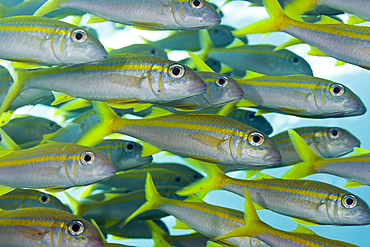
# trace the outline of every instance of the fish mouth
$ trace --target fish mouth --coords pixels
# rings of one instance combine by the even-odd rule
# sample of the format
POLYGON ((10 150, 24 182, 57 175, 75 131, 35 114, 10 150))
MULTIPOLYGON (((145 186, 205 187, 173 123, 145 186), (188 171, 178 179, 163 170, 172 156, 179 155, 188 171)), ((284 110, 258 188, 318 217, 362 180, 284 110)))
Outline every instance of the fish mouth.
POLYGON ((205 14, 203 17, 203 22, 208 24, 207 27, 208 28, 212 28, 217 26, 221 23, 221 19, 219 15, 218 14, 216 15, 217 14, 212 15, 208 14, 205 14))
POLYGON ((207 85, 205 84, 203 85, 202 85, 198 87, 192 88, 190 91, 189 89, 189 93, 192 94, 186 98, 190 97, 203 94, 205 93, 207 89, 207 85))
POLYGON ((269 162, 269 165, 280 165, 280 164, 282 160, 282 158, 280 154, 278 153, 276 153, 276 154, 268 156, 266 159, 267 162, 269 162))
POLYGON ((244 95, 244 93, 236 93, 232 96, 227 98, 232 98, 228 101, 226 101, 215 104, 213 104, 207 101, 207 99, 203 97, 206 102, 211 105, 213 106, 211 107, 217 107, 225 105, 231 103, 236 102, 242 99, 244 95))
POLYGON ((366 225, 370 224, 370 215, 365 215, 363 216, 357 217, 356 219, 359 224, 366 225))

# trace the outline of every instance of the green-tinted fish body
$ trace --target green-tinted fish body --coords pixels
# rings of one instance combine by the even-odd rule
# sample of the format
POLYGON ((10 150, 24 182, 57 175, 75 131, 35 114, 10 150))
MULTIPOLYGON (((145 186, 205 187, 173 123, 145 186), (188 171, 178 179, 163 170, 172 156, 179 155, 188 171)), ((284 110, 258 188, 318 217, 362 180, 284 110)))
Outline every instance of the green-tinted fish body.
POLYGON ((168 57, 166 51, 162 48, 153 44, 134 44, 129 46, 128 46, 117 49, 115 49, 111 51, 109 51, 109 55, 119 55, 127 53, 141 54, 148 55, 156 56, 168 59, 168 57))
MULTIPOLYGON (((198 31, 187 31, 185 32, 179 32, 172 35, 164 39, 156 41, 151 43, 157 46, 161 47, 165 49, 176 50, 198 51, 201 49, 199 40, 199 36, 198 31)), ((233 42, 234 38, 230 31, 234 29, 228 26, 222 25, 218 26, 208 30, 212 42, 215 47, 225 47, 229 45, 233 42)))
POLYGON ((104 48, 97 38, 90 33, 76 26, 56 20, 43 17, 23 16, 18 16, 14 17, 0 18, 0 58, 7 60, 31 63, 42 65, 57 65, 70 66, 76 64, 84 64, 104 61, 108 56, 104 48))
POLYGON ((137 1, 130 0, 124 1, 108 0, 110 1, 100 0, 93 2, 86 0, 49 0, 35 12, 35 15, 43 15, 53 10, 66 7, 88 12, 105 19, 128 25, 138 26, 151 29, 172 30, 192 30, 215 27, 220 24, 221 19, 214 8, 206 1, 190 1, 176 0, 154 1, 141 0, 137 1))
POLYGON ((56 246, 60 246, 103 247, 104 243, 98 230, 89 222, 68 212, 49 208, 27 208, 25 209, 9 210, 0 212, 0 245, 6 247, 35 246, 51 247, 56 246))
POLYGON ((96 182, 101 181, 113 176, 116 172, 116 170, 108 158, 101 152, 88 147, 84 147, 76 144, 56 143, 52 143, 34 147, 29 149, 12 151, 2 151, 4 156, 0 158, 0 184, 4 186, 15 188, 66 188, 83 185, 87 185, 96 182))
POLYGON ((94 149, 98 150, 104 153, 111 161, 116 168, 117 172, 122 171, 128 170, 152 163, 153 158, 151 155, 143 157, 141 156, 142 152, 142 146, 138 143, 131 141, 114 139, 112 140, 106 140, 94 146, 94 149))
POLYGON ((207 87, 201 78, 189 68, 185 66, 163 58, 146 55, 127 54, 109 57, 105 62, 89 65, 78 65, 70 67, 60 68, 52 68, 30 71, 22 70, 18 70, 14 76, 15 82, 9 91, 4 101, 1 109, 6 109, 19 92, 27 88, 35 88, 51 90, 59 92, 75 97, 92 100, 115 102, 140 101, 152 103, 176 100, 204 93, 207 87))
POLYGON ((7 125, 2 128, 17 144, 23 144, 29 142, 38 141, 38 142, 42 140, 43 135, 47 134, 52 133, 60 129, 60 126, 56 123, 50 120, 44 118, 29 116, 22 117, 18 117, 11 120, 7 125))
POLYGON ((366 109, 359 97, 348 88, 343 85, 324 79, 311 76, 291 75, 293 76, 265 76, 249 79, 239 79, 237 80, 242 86, 244 93, 244 99, 248 100, 257 105, 256 107, 263 110, 276 112, 286 114, 314 118, 323 118, 338 117, 357 116, 365 113, 366 109))
POLYGON ((59 199, 51 195, 36 190, 16 189, 0 197, 0 208, 4 210, 13 210, 23 208, 37 207, 52 208, 61 210, 68 211, 66 207, 59 201, 59 199))
POLYGON ((119 118, 105 103, 99 102, 93 102, 94 108, 102 122, 92 129, 78 140, 77 143, 88 145, 95 143, 101 137, 114 132, 125 134, 132 136, 150 144, 157 149, 154 153, 164 150, 176 154, 225 165, 254 166, 254 165, 267 166, 276 165, 280 163, 280 155, 277 150, 275 144, 265 135, 251 127, 235 120, 217 115, 189 115, 173 114, 165 116, 146 119, 127 119, 119 118), (93 136, 88 133, 92 131, 100 134, 93 136))
MULTIPOLYGON (((348 131, 344 129, 335 127, 303 127, 294 129, 305 141, 314 151, 324 158, 332 158, 341 156, 346 154, 352 151, 354 147, 360 147, 360 141, 348 131)), ((299 156, 296 152, 292 143, 291 143, 289 135, 287 131, 284 131, 272 137, 271 138, 277 146, 282 157, 281 165, 289 165, 297 163, 302 161, 299 156)))
POLYGON ((272 45, 244 45, 242 46, 227 48, 217 48, 211 49, 208 55, 208 58, 214 59, 227 65, 235 70, 242 71, 248 70, 272 76, 279 76, 297 74, 310 75, 312 77, 313 73, 310 66, 303 58, 288 50, 282 49, 284 50, 274 51, 276 47, 272 45))

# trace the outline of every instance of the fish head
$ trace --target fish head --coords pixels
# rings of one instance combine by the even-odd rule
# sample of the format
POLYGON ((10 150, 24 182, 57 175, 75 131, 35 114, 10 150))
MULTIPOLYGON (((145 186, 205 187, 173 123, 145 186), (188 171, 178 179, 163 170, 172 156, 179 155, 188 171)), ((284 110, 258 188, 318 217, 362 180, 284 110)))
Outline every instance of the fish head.
MULTIPOLYGON (((79 217, 72 215, 67 218, 69 219, 63 221, 63 225, 60 229, 60 231, 53 231, 53 239, 53 246, 78 246, 101 247, 105 246, 102 238, 98 229, 94 225, 87 221, 79 217)), ((59 224, 57 221, 55 225, 59 224)), ((56 226, 53 226, 53 230, 56 226)))
POLYGON ((354 136, 351 133, 344 129, 336 127, 330 128, 325 128, 318 130, 314 133, 314 144, 316 148, 320 153, 320 156, 327 158, 332 158, 341 156, 353 151, 353 147, 360 147, 361 142, 354 136))
POLYGON ((67 157, 65 162, 66 164, 67 174, 72 183, 77 186, 86 185, 105 180, 115 175, 116 169, 112 163, 107 156, 103 153, 97 150, 79 145, 75 145, 74 152, 67 157))
POLYGON ((119 147, 117 153, 118 151, 118 160, 115 162, 113 162, 117 170, 117 172, 119 171, 123 171, 149 164, 153 161, 153 157, 151 155, 143 157, 141 156, 143 147, 138 143, 131 141, 123 141, 121 145, 119 147))
POLYGON ((362 115, 366 112, 366 108, 358 96, 355 94, 348 88, 338 83, 328 83, 325 87, 320 93, 316 93, 315 100, 316 107, 323 113, 327 116, 339 117, 346 116, 355 116, 362 115))
POLYGON ((84 64, 100 62, 104 61, 108 58, 108 54, 98 39, 94 35, 89 32, 79 28, 72 28, 67 30, 67 31, 63 38, 54 38, 52 45, 54 54, 61 63, 65 65, 84 64))
POLYGON ((244 93, 241 87, 237 81, 228 76, 215 73, 211 72, 197 72, 203 80, 207 85, 207 92, 203 96, 204 100, 213 107, 221 106, 229 103, 241 100, 243 97, 244 93))
POLYGON ((333 195, 329 196, 334 200, 327 200, 328 206, 328 215, 333 224, 344 225, 365 225, 370 224, 370 211, 367 204, 363 200, 357 196, 353 195, 349 193, 340 193, 342 194, 333 195))
POLYGON ((33 207, 45 207, 57 209, 65 211, 69 211, 68 210, 64 204, 57 198, 53 196, 52 195, 37 191, 38 192, 35 199, 33 203, 33 207))
POLYGON ((297 74, 313 76, 313 72, 310 66, 310 65, 305 59, 290 51, 285 49, 275 52, 279 54, 278 57, 277 74, 275 75, 292 75, 297 74))
POLYGON ((220 25, 208 30, 211 40, 215 47, 225 47, 232 43, 234 39, 235 38, 231 32, 234 28, 230 27, 231 26, 220 25))
POLYGON ((207 86, 199 75, 196 74, 193 70, 186 66, 179 63, 172 62, 168 60, 170 62, 165 62, 162 67, 162 71, 160 72, 154 71, 152 68, 151 80, 151 84, 152 90, 156 97, 163 101, 172 101, 186 98, 198 95, 201 95, 205 93, 207 89, 207 86))
POLYGON ((214 59, 208 58, 210 59, 208 59, 204 61, 214 72, 219 73, 221 70, 221 63, 218 61, 214 59))
POLYGON ((202 0, 190 0, 186 1, 173 1, 173 10, 172 8, 173 17, 181 29, 186 30, 194 30, 207 28, 211 28, 217 26, 221 23, 221 19, 218 13, 208 1, 202 0))
POLYGON ((257 130, 253 128, 248 132, 234 131, 231 142, 230 151, 234 160, 240 165, 244 165, 251 166, 255 165, 258 166, 270 166, 279 165, 282 159, 277 147, 274 143, 268 136, 257 130))
MULTIPOLYGON (((240 114, 240 118, 234 118, 248 125, 261 131, 265 134, 267 135, 271 134, 273 130, 271 125, 270 124, 262 115, 256 116, 256 112, 245 110, 235 109, 237 110, 232 111, 231 114, 236 114, 236 115, 240 114)), ((232 117, 232 116, 233 115, 229 116, 232 117)))

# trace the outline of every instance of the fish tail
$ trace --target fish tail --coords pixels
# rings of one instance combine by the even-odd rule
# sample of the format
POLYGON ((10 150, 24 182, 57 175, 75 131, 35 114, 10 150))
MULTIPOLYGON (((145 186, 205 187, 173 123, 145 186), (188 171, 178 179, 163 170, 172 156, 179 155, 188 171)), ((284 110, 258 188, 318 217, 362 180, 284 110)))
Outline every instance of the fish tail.
POLYGON ((227 177, 216 165, 211 164, 199 163, 199 165, 204 172, 206 172, 207 176, 207 177, 200 179, 181 189, 176 192, 178 195, 182 195, 183 196, 200 192, 207 192, 213 190, 221 189, 223 184, 223 180, 224 182, 227 177))
POLYGON ((244 215, 245 225, 229 232, 224 235, 221 236, 214 239, 214 240, 218 240, 235 237, 253 237, 257 235, 257 228, 259 232, 260 231, 263 231, 265 227, 264 228, 265 225, 259 218, 256 212, 252 199, 248 190, 249 189, 245 189, 245 199, 244 210, 245 214, 244 215))
POLYGON ((286 14, 290 16, 290 17, 294 19, 301 20, 300 15, 314 7, 315 7, 317 0, 293 0, 292 2, 288 3, 286 3, 285 10, 284 8, 286 14))
POLYGON ((324 159, 313 151, 297 133, 293 130, 289 129, 288 132, 293 145, 296 151, 299 156, 303 161, 303 162, 297 164, 285 174, 281 178, 288 179, 298 179, 315 173, 317 168, 318 168, 324 159))
POLYGON ((76 144, 87 146, 93 146, 99 143, 102 139, 104 137, 115 132, 117 130, 117 126, 119 126, 118 122, 125 121, 117 115, 108 105, 108 104, 104 102, 100 102, 92 101, 93 107, 101 122, 91 128, 80 137, 76 142, 76 144))
POLYGON ((171 245, 169 245, 165 238, 168 237, 168 234, 161 229, 156 223, 151 220, 146 220, 145 222, 152 234, 152 236, 155 246, 171 247, 171 245))
POLYGON ((14 82, 13 83, 8 90, 8 91, 1 105, 0 110, 0 114, 1 114, 8 110, 13 101, 15 100, 20 93, 24 90, 26 81, 27 74, 30 73, 26 70, 20 69, 16 69, 10 65, 9 70, 14 82))
POLYGON ((209 33, 207 29, 202 29, 204 30, 199 30, 199 39, 201 50, 199 56, 203 61, 206 60, 207 57, 209 52, 213 49, 214 49, 214 46, 210 37, 209 33))
POLYGON ((75 215, 79 216, 83 215, 81 214, 82 212, 83 204, 72 197, 67 193, 65 191, 64 193, 68 199, 71 204, 72 204, 72 208, 75 215))
POLYGON ((49 0, 43 4, 40 8, 35 11, 34 16, 43 16, 48 13, 52 11, 60 8, 62 2, 65 2, 65 0, 49 0))
POLYGON ((135 217, 140 214, 149 210, 154 209, 158 206, 163 203, 164 199, 158 192, 155 187, 153 182, 152 177, 148 171, 145 187, 145 196, 147 201, 138 209, 134 212, 121 224, 120 223, 120 227, 123 227, 125 225, 135 217))

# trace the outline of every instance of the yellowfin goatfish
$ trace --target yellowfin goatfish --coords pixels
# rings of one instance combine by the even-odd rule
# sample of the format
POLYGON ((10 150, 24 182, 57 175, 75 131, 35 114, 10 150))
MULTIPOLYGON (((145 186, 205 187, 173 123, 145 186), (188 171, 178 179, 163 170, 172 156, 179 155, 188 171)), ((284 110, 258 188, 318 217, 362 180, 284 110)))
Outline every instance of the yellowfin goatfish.
POLYGON ((58 65, 69 66, 77 64, 82 64, 100 62, 106 60, 108 55, 104 48, 97 38, 87 31, 70 24, 56 20, 43 17, 23 16, 18 16, 14 17, 0 18, 0 35, 1 39, 0 54, 0 59, 43 65, 58 65))
POLYGON ((341 84, 317 77, 300 75, 294 75, 290 76, 281 76, 277 77, 269 76, 265 76, 249 79, 237 79, 244 91, 244 99, 248 100, 250 104, 244 105, 242 104, 237 106, 248 106, 255 107, 264 111, 274 112, 291 115, 314 118, 320 118, 343 117, 363 115, 366 111, 366 109, 359 97, 348 88, 341 84))
MULTIPOLYGON (((102 102, 93 102, 94 109, 102 122, 91 129, 80 138, 77 143, 95 144, 103 137, 114 132, 126 134, 132 136, 150 144, 147 148, 149 154, 157 153, 163 150, 176 154, 225 165, 236 165, 243 166, 264 165, 269 166, 279 164, 281 159, 280 155, 275 145, 266 135, 247 125, 232 119, 217 115, 188 115, 174 114, 146 119, 126 119, 118 117, 106 103, 102 102)), ((144 145, 143 156, 147 155, 144 145)))
POLYGON ((261 33, 275 31, 283 31, 290 34, 298 39, 311 45, 318 49, 327 55, 335 58, 339 60, 367 68, 370 67, 370 52, 367 48, 369 47, 370 27, 348 25, 342 24, 338 22, 338 24, 315 24, 298 21, 288 17, 292 10, 287 7, 287 14, 286 15, 277 0, 263 0, 265 7, 271 18, 259 22, 237 31, 233 31, 234 35, 239 36, 243 36, 248 33, 261 33))
POLYGON ((201 78, 189 68, 183 65, 163 58, 146 55, 127 54, 109 57, 105 62, 91 65, 77 65, 72 67, 62 68, 50 68, 30 71, 18 69, 13 76, 14 82, 2 104, 0 111, 6 110, 17 95, 23 90, 27 88, 35 88, 52 90, 83 99, 114 102, 141 101, 152 103, 171 101, 202 94, 206 91, 207 87, 201 78))
MULTIPOLYGON (((332 158, 342 156, 352 151, 354 147, 360 147, 360 141, 348 131, 344 129, 336 127, 302 127, 300 128, 296 128, 294 129, 304 140, 309 146, 312 149, 318 154, 324 158, 332 158)), ((291 165, 302 161, 295 150, 289 136, 288 131, 284 131, 272 137, 271 138, 277 146, 282 157, 281 165, 291 165)))
POLYGON ((35 15, 40 16, 44 15, 54 10, 66 7, 85 11, 105 19, 124 24, 153 29, 178 30, 190 30, 207 28, 211 28, 220 24, 221 19, 209 2, 202 0, 188 0, 190 1, 181 0, 149 1, 145 0, 133 1, 99 0, 92 3, 88 0, 49 0, 36 11, 35 15))
POLYGON ((21 208, 39 207, 52 208, 61 210, 68 211, 65 205, 60 202, 59 199, 51 195, 35 190, 20 189, 16 189, 0 197, 0 208, 4 210, 13 210, 21 208))
POLYGON ((255 203, 262 207, 278 213, 312 222, 319 224, 342 225, 365 225, 370 224, 370 210, 364 201, 360 198, 340 188, 322 182, 306 180, 294 180, 276 179, 262 175, 256 180, 244 180, 232 178, 226 175, 214 165, 202 165, 202 169, 207 172, 207 177, 195 182, 187 187, 181 189, 177 194, 184 195, 195 193, 202 191, 208 191, 216 189, 223 189, 244 197, 244 189, 248 188, 255 203))
POLYGON ((323 158, 312 150, 302 139, 299 135, 292 130, 288 130, 289 135, 297 153, 304 162, 297 164, 282 177, 286 179, 297 179, 316 173, 326 173, 346 178, 358 182, 358 183, 349 182, 346 187, 355 186, 362 184, 370 185, 370 168, 369 164, 370 160, 370 150, 366 150, 364 151, 349 157, 337 158, 323 158))
MULTIPOLYGON (((158 209, 172 215, 184 223, 191 228, 204 235, 213 238, 224 234, 245 224, 243 217, 243 212, 235 210, 208 204, 198 199, 192 198, 193 201, 181 201, 168 199, 161 196, 156 189, 151 178, 150 173, 148 173, 145 188, 145 192, 146 202, 126 219, 123 224, 126 224, 138 215, 152 209, 158 209)), ((257 247, 268 246, 264 242, 251 238, 230 238, 223 241, 225 244, 234 246, 245 247, 257 247)))
POLYGON ((266 243, 270 246, 277 247, 289 246, 312 247, 320 247, 324 246, 329 247, 353 247, 357 246, 346 242, 329 239, 319 236, 309 229, 299 225, 296 231, 287 232, 273 228, 260 220, 255 210, 252 199, 247 189, 245 189, 245 208, 244 206, 245 214, 245 225, 228 233, 221 237, 215 238, 215 240, 228 239, 231 237, 241 237, 243 236, 254 237, 266 243))
POLYGON ((4 150, 0 152, 1 156, 0 161, 0 185, 13 188, 67 188, 77 186, 86 185, 107 179, 115 174, 116 170, 106 155, 94 149, 74 144, 60 143, 52 143, 50 144, 40 145, 33 148, 21 150, 9 151, 4 150))
POLYGON ((168 59, 168 57, 166 51, 162 48, 158 46, 151 44, 134 44, 128 46, 117 49, 108 50, 108 54, 111 56, 112 55, 119 55, 127 53, 131 53, 149 55, 156 56, 168 59))
POLYGON ((103 247, 104 243, 97 228, 87 221, 70 213, 64 211, 48 208, 27 208, 25 209, 10 210, 6 211, 1 210, 0 215, 0 245, 4 247, 31 246, 42 246, 49 247, 58 246, 103 247))

